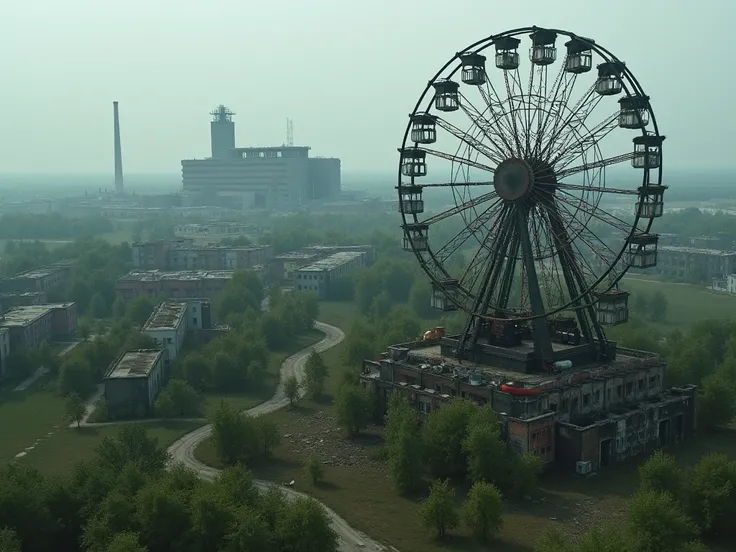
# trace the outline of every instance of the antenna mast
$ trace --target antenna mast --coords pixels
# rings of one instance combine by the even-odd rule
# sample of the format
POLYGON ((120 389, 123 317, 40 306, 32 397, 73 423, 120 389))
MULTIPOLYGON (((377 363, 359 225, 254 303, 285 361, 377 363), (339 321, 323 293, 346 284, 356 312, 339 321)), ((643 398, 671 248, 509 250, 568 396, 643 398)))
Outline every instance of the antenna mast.
POLYGON ((286 128, 286 132, 287 134, 286 139, 286 143, 287 147, 293 147, 294 145, 293 124, 293 120, 287 117, 286 128))

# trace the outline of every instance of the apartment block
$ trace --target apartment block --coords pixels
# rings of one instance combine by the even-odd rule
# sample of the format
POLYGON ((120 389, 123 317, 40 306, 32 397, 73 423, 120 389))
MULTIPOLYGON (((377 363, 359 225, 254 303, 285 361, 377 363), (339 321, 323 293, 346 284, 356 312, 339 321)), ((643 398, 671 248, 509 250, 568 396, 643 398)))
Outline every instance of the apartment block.
POLYGON ((67 282, 71 275, 72 267, 74 263, 70 260, 62 260, 43 267, 21 272, 9 277, 0 278, 0 292, 11 293, 36 292, 46 292, 55 288, 67 282))
POLYGON ((132 258, 134 268, 149 270, 240 270, 249 269, 268 263, 271 258, 271 245, 240 246, 215 244, 201 245, 190 239, 178 239, 176 240, 163 240, 152 242, 137 242, 132 245, 132 258))
POLYGON ((124 351, 113 361, 104 378, 104 396, 111 418, 144 418, 153 412, 154 403, 156 398, 166 383, 167 373, 166 368, 168 349, 156 350, 147 350, 124 351))
POLYGON ((124 299, 129 299, 141 295, 146 295, 152 297, 159 296, 167 298, 185 298, 194 297, 213 298, 224 288, 234 275, 234 271, 218 270, 198 270, 176 271, 146 270, 135 270, 118 279, 116 286, 118 294, 124 299))
POLYGON ((45 341, 75 334, 77 327, 77 308, 75 303, 62 303, 60 304, 45 304, 14 307, 0 315, 0 328, 8 328, 11 350, 38 349, 45 341))
POLYGON ((332 286, 336 280, 348 276, 357 269, 366 266, 366 254, 362 251, 348 251, 335 253, 311 264, 296 269, 294 273, 294 284, 296 290, 301 291, 316 292, 320 298, 330 298, 332 286))
POLYGON ((666 278, 673 279, 696 279, 708 283, 714 279, 723 279, 729 274, 736 272, 736 252, 681 246, 659 246, 657 252, 657 266, 653 269, 666 278))
POLYGON ((160 303, 143 326, 142 333, 151 337, 163 348, 167 349, 168 354, 166 363, 171 362, 177 359, 188 333, 192 331, 212 329, 210 301, 206 299, 185 299, 183 300, 166 300, 160 303))

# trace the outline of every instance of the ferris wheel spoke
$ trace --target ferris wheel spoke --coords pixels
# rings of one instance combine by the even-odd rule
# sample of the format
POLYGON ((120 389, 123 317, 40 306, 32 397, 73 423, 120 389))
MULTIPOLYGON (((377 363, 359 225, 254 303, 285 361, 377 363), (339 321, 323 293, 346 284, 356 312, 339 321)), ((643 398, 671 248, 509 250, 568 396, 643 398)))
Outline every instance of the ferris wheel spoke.
MULTIPOLYGON (((423 188, 434 188, 438 187, 449 188, 469 187, 484 186, 493 186, 493 181, 469 181, 467 182, 447 182, 435 183, 421 184, 420 187, 423 188)), ((405 186, 409 186, 411 184, 407 183, 401 185, 405 186)))
POLYGON ((611 158, 601 159, 570 168, 565 169, 556 173, 556 176, 561 179, 567 177, 580 173, 603 168, 609 166, 629 161, 634 158, 634 152, 623 154, 611 158))
POLYGON ((602 187, 590 186, 584 185, 570 184, 563 182, 557 182, 555 186, 560 189, 571 191, 590 192, 611 194, 630 195, 638 195, 640 193, 636 190, 602 187))
POLYGON ((618 127, 618 111, 607 117, 597 125, 591 129, 584 135, 580 135, 576 136, 572 135, 568 136, 569 139, 560 145, 553 154, 550 164, 554 166, 558 169, 563 169, 577 159, 587 154, 590 149, 598 146, 602 140, 618 127))
POLYGON ((494 199, 498 199, 498 196, 495 191, 477 197, 460 204, 452 208, 430 217, 422 221, 421 224, 431 225, 446 219, 450 217, 494 199))
POLYGON ((578 220, 577 218, 564 203, 558 203, 558 208, 561 208, 567 216, 562 218, 567 218, 566 224, 570 227, 575 228, 575 235, 586 236, 581 238, 586 241, 591 248, 592 251, 596 252, 600 249, 606 250, 608 252, 615 258, 617 255, 598 235, 588 228, 586 224, 578 220))
POLYGON ((518 157, 523 157, 523 149, 521 141, 520 128, 522 124, 520 120, 522 116, 520 114, 523 110, 523 93, 520 89, 518 94, 512 93, 512 87, 516 92, 516 86, 519 81, 518 75, 519 71, 518 68, 514 71, 504 71, 504 78, 507 94, 507 100, 511 109, 512 135, 516 146, 515 153, 518 157), (522 98, 522 103, 518 100, 520 94, 522 98), (509 73, 513 73, 510 80, 509 73), (521 104, 521 110, 519 107, 520 102, 521 104))
POLYGON ((443 263, 456 251, 463 246, 468 239, 482 229, 488 221, 492 220, 494 216, 497 216, 500 209, 504 204, 500 198, 481 213, 437 251, 434 256, 438 262, 443 263))
MULTIPOLYGON (((495 142, 488 136, 486 136, 494 147, 495 151, 479 140, 472 136, 469 132, 465 132, 438 116, 436 121, 437 125, 451 134, 461 142, 465 144, 496 164, 498 164, 503 160, 503 156, 499 151, 495 142)), ((474 122, 475 126, 482 130, 483 127, 478 123, 474 122)))
POLYGON ((595 109, 601 101, 603 97, 595 92, 595 85, 592 85, 586 93, 570 110, 566 115, 564 112, 564 106, 559 106, 562 108, 558 116, 562 122, 557 128, 553 129, 553 133, 547 143, 543 146, 540 157, 548 161, 554 156, 554 152, 558 148, 557 144, 563 143, 571 137, 575 137, 576 133, 580 129, 585 127, 585 122, 590 113, 595 109))
POLYGON ((494 147, 500 159, 506 158, 513 151, 504 132, 504 128, 499 123, 499 115, 493 112, 489 109, 482 111, 476 107, 466 96, 461 95, 461 99, 460 108, 471 122, 494 147), (490 114, 494 121, 490 121, 485 115, 490 114))
POLYGON ((448 154, 443 152, 426 148, 416 148, 416 150, 425 152, 426 154, 450 161, 453 163, 458 163, 492 173, 495 172, 493 168, 487 165, 473 161, 457 155, 448 154))
POLYGON ((491 120, 485 119, 488 123, 485 132, 494 135, 505 147, 504 154, 509 157, 514 156, 514 146, 508 138, 513 136, 513 126, 511 122, 511 117, 491 82, 487 78, 486 85, 478 88, 480 94, 486 105, 486 112, 491 115, 491 120))
POLYGON ((594 206, 581 198, 567 193, 563 190, 559 190, 563 195, 567 195, 575 201, 575 203, 559 194, 555 196, 556 199, 565 203, 608 225, 613 227, 622 232, 629 233, 631 229, 631 224, 602 209, 599 205, 594 206))
POLYGON ((505 235, 508 230, 509 209, 504 207, 491 228, 474 254, 471 260, 467 265, 463 274, 460 279, 460 284, 466 289, 471 292, 475 290, 484 268, 491 259, 494 249, 491 245, 497 245, 501 236, 505 235))
MULTIPOLYGON (((543 139, 547 132, 547 128, 551 118, 556 112, 558 105, 562 106, 566 105, 569 97, 573 90, 577 75, 564 70, 566 64, 567 56, 561 65, 551 89, 545 93, 544 100, 546 108, 544 111, 544 117, 539 119, 542 122, 538 129, 533 154, 533 158, 538 158, 543 144, 543 139)), ((557 122, 557 117, 554 117, 554 121, 557 122)))

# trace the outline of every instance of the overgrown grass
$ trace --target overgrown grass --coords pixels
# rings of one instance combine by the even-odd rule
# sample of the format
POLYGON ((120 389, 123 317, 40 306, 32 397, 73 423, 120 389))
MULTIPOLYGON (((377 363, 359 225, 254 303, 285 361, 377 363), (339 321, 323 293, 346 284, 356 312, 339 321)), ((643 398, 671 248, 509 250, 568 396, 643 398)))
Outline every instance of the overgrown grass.
POLYGON ((655 325, 664 330, 686 329, 697 321, 708 319, 736 319, 736 296, 715 292, 703 286, 665 282, 654 279, 628 277, 623 280, 623 287, 634 295, 634 303, 636 300, 636 296, 642 294, 651 294, 656 291, 661 291, 667 299, 668 308, 665 322, 655 325))
MULTIPOLYGON (((121 425, 74 428, 65 427, 56 431, 53 435, 46 437, 22 458, 15 460, 21 464, 33 467, 44 473, 53 474, 68 474, 79 461, 91 458, 94 454, 97 447, 105 437, 115 437, 121 429, 121 425)), ((158 439, 160 446, 167 447, 180 437, 202 425, 201 423, 171 420, 164 422, 141 422, 147 430, 149 435, 158 439)))

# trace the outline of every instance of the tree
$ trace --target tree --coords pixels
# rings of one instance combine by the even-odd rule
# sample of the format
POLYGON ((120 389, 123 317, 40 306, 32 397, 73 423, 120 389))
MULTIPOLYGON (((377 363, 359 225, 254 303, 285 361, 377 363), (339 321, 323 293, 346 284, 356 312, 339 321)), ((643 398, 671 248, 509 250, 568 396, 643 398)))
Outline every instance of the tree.
POLYGON ((652 320, 656 322, 663 322, 666 318, 668 307, 668 302, 666 297, 662 291, 658 290, 652 294, 649 304, 650 314, 652 320))
MULTIPOLYGON (((247 463, 264 456, 266 452, 263 425, 255 418, 239 413, 222 400, 218 407, 212 414, 210 419, 213 429, 213 438, 218 455, 222 461, 229 465, 234 465, 241 461, 247 463)), ((269 434, 269 439, 273 442, 274 436, 269 434)))
POLYGON ((448 481, 436 480, 431 486, 429 495, 421 504, 419 510, 421 520, 424 526, 435 531, 437 536, 441 538, 444 537, 447 531, 457 527, 459 521, 459 517, 455 508, 454 497, 454 490, 450 488, 448 481))
POLYGON ((121 297, 117 297, 112 305, 112 313, 113 317, 118 318, 124 318, 126 313, 126 303, 121 297))
POLYGON ((155 306, 153 299, 144 295, 139 295, 128 302, 126 306, 126 318, 133 324, 139 326, 143 325, 151 314, 155 306))
POLYGON ((72 393, 66 397, 66 415, 68 420, 76 423, 79 429, 81 422, 85 415, 86 411, 86 406, 84 402, 76 393, 72 393))
POLYGON ((177 413, 177 409, 172 398, 171 394, 164 391, 159 394, 155 401, 154 408, 156 415, 162 418, 167 419, 176 417, 177 413))
POLYGON ((172 416, 195 416, 200 414, 202 402, 202 397, 187 382, 177 379, 172 379, 167 385, 156 400, 156 408, 162 408, 172 416))
POLYGON ((367 427, 373 414, 374 396, 371 391, 359 385, 346 384, 341 387, 337 395, 336 405, 338 420, 345 425, 349 436, 354 436, 367 427))
POLYGON ((321 460, 318 456, 311 456, 308 460, 306 464, 306 473, 308 477, 312 482, 315 485, 323 479, 324 475, 324 466, 321 460))
POLYGON ((472 415, 468 424, 467 434, 462 444, 462 450, 467 455, 468 469, 471 480, 475 482, 484 481, 491 483, 499 484, 506 481, 506 475, 512 463, 510 458, 510 454, 500 435, 500 428, 497 418, 490 409, 480 409, 472 415))
POLYGON ((272 420, 261 416, 257 421, 263 444, 263 451, 264 457, 268 458, 271 457, 273 449, 279 445, 281 441, 281 436, 277 424, 272 420))
POLYGON ((91 334, 91 325, 88 320, 84 319, 78 323, 77 328, 77 332, 82 339, 86 342, 89 338, 91 334))
POLYGON ((392 481, 397 490, 402 493, 416 489, 421 481, 423 466, 423 446, 416 412, 411 406, 406 399, 397 393, 393 393, 390 398, 386 419, 385 435, 389 469, 392 481))
POLYGON ((15 531, 9 528, 0 529, 0 552, 21 552, 22 549, 21 542, 15 531))
POLYGON ((291 374, 284 382, 284 392, 289 401, 291 407, 298 400, 300 392, 300 385, 298 380, 295 374, 291 374))
POLYGON ((642 490, 651 491, 662 493, 668 493, 676 499, 680 499, 683 495, 683 475, 680 469, 676 465, 674 457, 661 451, 656 451, 644 464, 639 467, 640 487, 642 490))
POLYGON ((101 293, 97 292, 92 296, 89 307, 89 312, 92 317, 96 319, 104 318, 108 316, 110 310, 109 305, 101 293))
POLYGON ((124 532, 114 535, 106 548, 106 552, 146 552, 146 548, 139 544, 139 536, 137 533, 129 532, 124 532))
POLYGON ((422 433, 425 450, 425 457, 431 472, 437 477, 448 477, 464 473, 467 467, 467 461, 462 449, 470 419, 477 411, 477 407, 468 400, 456 400, 441 408, 434 410, 430 413, 422 429, 422 433))
POLYGON ((711 429, 730 422, 736 414, 736 401, 734 395, 736 386, 724 372, 719 370, 715 373, 704 377, 702 381, 698 396, 697 408, 698 422, 704 429, 711 429))
POLYGON ((540 458, 531 452, 527 452, 520 455, 514 455, 511 464, 511 468, 508 481, 508 485, 505 488, 508 493, 512 495, 521 496, 528 494, 538 486, 538 479, 542 469, 542 464, 540 458))
POLYGON ((321 396, 324 390, 325 381, 328 375, 328 368, 321 354, 316 351, 312 351, 307 360, 305 368, 305 378, 306 388, 312 398, 317 398, 321 396))
POLYGON ((671 552, 697 535, 698 529, 694 522, 685 514, 672 496, 667 493, 658 493, 654 491, 639 491, 630 501, 627 514, 629 531, 636 550, 651 552, 671 552))
POLYGON ((142 425, 134 424, 124 424, 115 438, 105 437, 96 449, 96 459, 112 473, 122 472, 128 464, 135 466, 144 474, 162 473, 168 459, 168 453, 159 447, 157 438, 148 436, 146 430, 142 425))
POLYGON ((274 534, 276 541, 275 549, 281 552, 337 552, 337 535, 331 527, 329 518, 323 507, 312 499, 300 497, 282 507, 275 521, 274 534))
POLYGON ((189 354, 181 361, 180 368, 182 377, 195 389, 204 390, 211 377, 211 366, 207 359, 200 352, 194 352, 189 354))
POLYGON ((481 481, 473 484, 463 507, 463 517, 467 525, 471 530, 476 538, 481 541, 486 541, 496 536, 500 530, 503 522, 502 513, 502 495, 494 485, 481 481))
POLYGON ((688 479, 688 512, 706 534, 732 535, 735 531, 733 520, 736 515, 736 461, 730 460, 726 455, 710 453, 703 456, 700 460, 690 471, 688 479))

